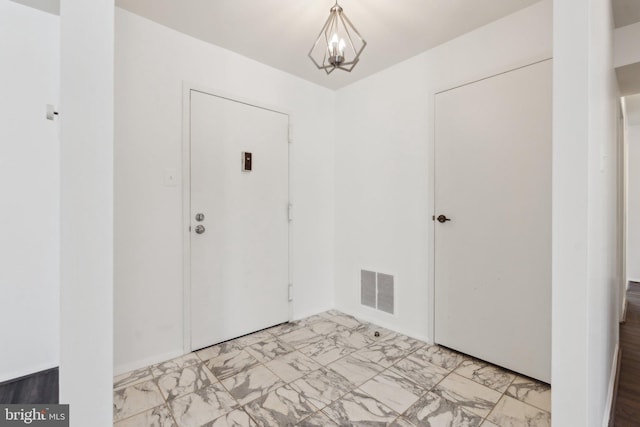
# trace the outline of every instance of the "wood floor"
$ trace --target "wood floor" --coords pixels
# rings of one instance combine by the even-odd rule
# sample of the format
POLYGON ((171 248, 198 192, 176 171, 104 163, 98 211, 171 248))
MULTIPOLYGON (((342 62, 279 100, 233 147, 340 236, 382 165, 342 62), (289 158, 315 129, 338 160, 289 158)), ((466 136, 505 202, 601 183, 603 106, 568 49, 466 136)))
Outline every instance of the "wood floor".
POLYGON ((0 384, 0 404, 55 404, 59 403, 59 379, 58 368, 48 370, 36 373, 28 376, 5 382, 0 384))
POLYGON ((626 321, 620 325, 620 337, 621 359, 619 372, 617 396, 615 402, 614 427, 624 427, 631 426, 636 427, 640 425, 640 283, 630 282, 627 294, 627 306, 626 321))

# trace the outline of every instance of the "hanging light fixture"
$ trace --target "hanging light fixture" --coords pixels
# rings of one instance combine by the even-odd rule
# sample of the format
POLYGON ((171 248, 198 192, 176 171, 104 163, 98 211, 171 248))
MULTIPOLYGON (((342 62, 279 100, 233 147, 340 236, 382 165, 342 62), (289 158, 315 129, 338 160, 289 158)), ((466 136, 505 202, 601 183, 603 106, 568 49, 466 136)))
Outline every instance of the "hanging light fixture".
POLYGON ((367 43, 361 36, 336 1, 335 5, 330 10, 330 14, 308 55, 313 62, 318 68, 329 74, 336 69, 341 69, 350 73, 358 62, 359 58, 367 43))

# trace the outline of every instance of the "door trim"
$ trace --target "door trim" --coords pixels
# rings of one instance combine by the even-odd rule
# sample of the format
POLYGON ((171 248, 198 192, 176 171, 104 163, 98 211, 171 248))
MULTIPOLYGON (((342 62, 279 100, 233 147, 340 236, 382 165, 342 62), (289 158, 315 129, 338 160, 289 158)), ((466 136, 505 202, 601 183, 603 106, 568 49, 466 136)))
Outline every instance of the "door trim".
MULTIPOLYGON (((436 142, 436 96, 439 94, 495 77, 514 71, 548 61, 552 61, 554 57, 550 56, 500 71, 483 77, 477 78, 438 90, 435 90, 430 96, 430 101, 432 110, 433 124, 430 137, 427 144, 427 150, 429 157, 427 163, 428 173, 427 173, 429 193, 428 196, 428 205, 431 211, 431 215, 436 216, 435 197, 435 193, 436 185, 435 181, 436 167, 435 148, 436 142)), ((428 255, 427 266, 429 270, 427 288, 427 293, 429 300, 428 305, 431 311, 427 332, 430 338, 430 342, 435 344, 435 312, 436 308, 435 293, 435 225, 435 221, 432 221, 431 226, 427 227, 428 251, 428 255)))
MULTIPOLYGON (((190 160, 191 144, 190 140, 191 98, 191 92, 194 91, 286 115, 288 119, 288 195, 289 203, 293 204, 291 192, 292 179, 291 174, 292 150, 291 138, 292 120, 292 114, 286 109, 276 106, 269 105, 233 95, 226 92, 206 87, 199 84, 183 80, 182 85, 182 220, 182 241, 183 257, 182 261, 183 277, 183 351, 185 355, 192 351, 191 334, 191 256, 190 244, 191 236, 189 229, 191 224, 191 164, 190 160)), ((293 280, 293 258, 292 254, 293 232, 293 221, 288 221, 288 282, 295 287, 293 280)), ((289 300, 288 305, 288 320, 292 321, 293 309, 293 301, 289 300)))

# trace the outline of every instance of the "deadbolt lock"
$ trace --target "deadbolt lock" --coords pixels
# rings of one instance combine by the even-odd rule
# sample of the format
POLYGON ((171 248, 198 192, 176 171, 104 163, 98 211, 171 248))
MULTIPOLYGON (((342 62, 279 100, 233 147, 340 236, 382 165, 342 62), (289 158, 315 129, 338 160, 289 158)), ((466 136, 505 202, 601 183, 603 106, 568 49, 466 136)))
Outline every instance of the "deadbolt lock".
POLYGON ((198 213, 197 215, 196 213, 195 220, 199 222, 203 221, 205 217, 204 214, 200 213, 198 213))

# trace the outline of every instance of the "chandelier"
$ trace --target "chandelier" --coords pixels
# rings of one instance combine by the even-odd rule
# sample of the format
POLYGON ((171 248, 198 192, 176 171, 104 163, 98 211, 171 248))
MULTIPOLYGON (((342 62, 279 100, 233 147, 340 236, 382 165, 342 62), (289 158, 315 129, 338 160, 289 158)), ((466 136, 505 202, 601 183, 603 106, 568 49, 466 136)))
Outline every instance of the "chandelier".
POLYGON ((336 1, 335 5, 330 10, 329 16, 308 55, 318 69, 324 70, 328 75, 336 69, 341 69, 350 73, 358 62, 359 58, 367 43, 361 36, 336 1))

